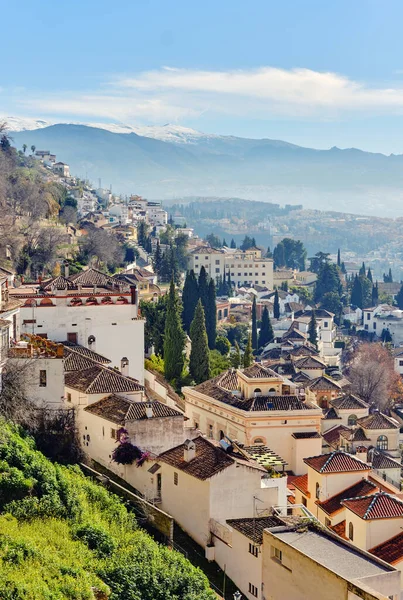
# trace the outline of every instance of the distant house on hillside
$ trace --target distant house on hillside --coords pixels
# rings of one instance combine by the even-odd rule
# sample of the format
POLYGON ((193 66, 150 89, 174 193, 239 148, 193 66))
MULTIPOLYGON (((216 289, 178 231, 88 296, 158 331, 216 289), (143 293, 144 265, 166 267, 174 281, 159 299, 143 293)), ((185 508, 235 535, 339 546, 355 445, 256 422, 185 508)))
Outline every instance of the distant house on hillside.
POLYGON ((53 171, 57 174, 62 176, 63 177, 70 177, 70 173, 69 166, 66 164, 62 162, 58 162, 53 165, 53 171))

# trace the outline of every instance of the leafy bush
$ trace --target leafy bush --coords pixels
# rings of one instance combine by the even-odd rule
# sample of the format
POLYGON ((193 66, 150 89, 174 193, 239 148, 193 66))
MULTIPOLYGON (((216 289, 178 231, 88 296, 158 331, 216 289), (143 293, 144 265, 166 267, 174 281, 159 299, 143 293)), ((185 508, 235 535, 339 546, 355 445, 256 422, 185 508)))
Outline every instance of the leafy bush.
POLYGON ((216 348, 223 356, 227 356, 229 354, 231 347, 231 345, 229 341, 226 337, 222 336, 218 336, 216 340, 216 348))
POLYGON ((201 571, 193 566, 180 554, 156 543, 144 532, 138 528, 134 515, 128 511, 119 498, 84 476, 78 466, 69 467, 53 464, 35 449, 31 438, 25 436, 15 427, 0 421, 0 598, 4 600, 58 600, 64 598, 71 600, 95 600, 95 596, 115 600, 214 600, 215 596, 209 588, 207 579, 201 571))

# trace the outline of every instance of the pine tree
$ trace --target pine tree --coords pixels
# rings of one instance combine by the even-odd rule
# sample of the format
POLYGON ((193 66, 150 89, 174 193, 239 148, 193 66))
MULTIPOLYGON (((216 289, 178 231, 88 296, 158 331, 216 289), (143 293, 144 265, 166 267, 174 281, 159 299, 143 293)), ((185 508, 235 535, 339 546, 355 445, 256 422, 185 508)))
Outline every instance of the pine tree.
POLYGON ((253 299, 252 308, 252 315, 251 313, 252 321, 252 331, 251 335, 252 345, 253 350, 256 351, 258 347, 258 343, 257 322, 257 317, 256 298, 254 295, 253 299))
POLYGON ((367 276, 367 280, 368 278, 371 282, 372 284, 373 280, 372 273, 370 268, 368 268, 367 276))
POLYGON ((341 267, 341 258, 340 249, 339 247, 337 254, 337 266, 340 267, 341 267))
POLYGON ((280 317, 280 306, 279 299, 278 290, 275 291, 274 300, 274 309, 273 307, 274 317, 275 319, 279 319, 280 317))
POLYGON ((162 253, 159 240, 158 238, 155 251, 153 259, 153 265, 154 271, 158 276, 160 273, 162 262, 162 253))
POLYGON ((229 297, 231 297, 233 293, 232 288, 232 283, 230 270, 228 270, 227 277, 227 292, 229 297))
POLYGON ((403 284, 402 284, 398 293, 396 296, 396 302, 400 310, 403 310, 403 284))
POLYGON ((191 324, 193 320, 196 307, 199 299, 199 294, 198 285, 193 269, 187 273, 182 294, 182 303, 183 307, 182 312, 182 319, 184 330, 189 333, 191 324))
POLYGON ((359 272, 359 276, 365 276, 366 274, 366 270, 365 263, 363 262, 359 272))
POLYGON ((226 240, 225 239, 224 237, 222 244, 223 247, 228 247, 227 244, 226 240))
POLYGON ((272 254, 271 250, 270 246, 269 246, 266 253, 266 258, 273 258, 273 252, 272 254))
POLYGON ((210 280, 208 287, 208 296, 205 314, 206 327, 208 339, 208 345, 210 349, 215 349, 217 322, 216 293, 215 286, 212 278, 210 280))
POLYGON ((244 368, 250 367, 253 361, 252 341, 251 334, 249 334, 248 339, 247 346, 246 346, 243 358, 243 364, 244 368))
POLYGON ((341 269, 342 273, 346 275, 347 273, 346 266, 345 268, 345 264, 343 261, 341 264, 341 269))
POLYGON ((317 348, 318 341, 317 332, 317 324, 315 312, 316 311, 312 310, 312 314, 308 329, 308 338, 310 343, 311 343, 317 348))
POLYGON ((241 353, 240 348, 238 342, 235 341, 235 351, 231 356, 231 363, 232 367, 236 369, 240 368, 241 364, 241 353))
POLYGON ((200 299, 199 298, 195 311, 195 315, 190 328, 190 335, 192 343, 189 364, 189 371, 191 376, 197 384, 198 384, 209 379, 210 375, 210 361, 208 343, 208 338, 206 330, 204 310, 200 299))
POLYGON ((178 380, 181 376, 184 364, 184 356, 185 336, 182 327, 179 312, 179 304, 175 289, 173 278, 170 284, 167 306, 164 337, 164 372, 165 376, 169 381, 174 380, 178 380))
POLYGON ((267 306, 265 306, 262 313, 261 328, 259 334, 259 340, 258 344, 259 348, 265 347, 266 345, 274 339, 274 334, 269 315, 269 310, 268 312, 267 306))
POLYGON ((236 243, 233 237, 230 244, 230 246, 232 249, 236 249, 236 243))
POLYGON ((389 268, 388 278, 388 282, 393 283, 393 278, 391 268, 389 268))

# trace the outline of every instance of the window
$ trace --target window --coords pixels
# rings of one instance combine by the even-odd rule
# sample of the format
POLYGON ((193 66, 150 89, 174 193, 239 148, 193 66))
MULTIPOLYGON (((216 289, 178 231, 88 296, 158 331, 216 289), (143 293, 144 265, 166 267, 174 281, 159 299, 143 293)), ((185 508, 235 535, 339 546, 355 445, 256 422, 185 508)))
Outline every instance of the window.
POLYGON ((77 344, 77 332, 69 332, 71 333, 67 333, 67 340, 70 344, 71 343, 77 344))
POLYGON ((205 256, 205 260, 208 260, 208 256, 205 256))
POLYGON ((316 491, 315 493, 316 499, 319 499, 320 495, 320 486, 318 482, 316 484, 316 491))
POLYGON ((67 393, 67 397, 66 398, 67 402, 71 403, 72 399, 71 393, 67 393))
POLYGON ((246 273, 245 271, 244 276, 247 276, 247 272, 246 273))
MULTIPOLYGON (((262 280, 262 284, 265 284, 265 280, 262 280)), ((264 272, 263 275, 265 275, 264 272)))
POLYGON ((174 485, 176 485, 177 487, 178 483, 178 473, 176 472, 174 472, 174 485))
POLYGON ((39 373, 39 387, 46 387, 47 385, 47 374, 46 370, 40 370, 39 373))
POLYGON ((215 264, 218 265, 220 264, 220 260, 219 259, 215 261, 215 264))
POLYGON ((209 426, 208 433, 208 437, 211 439, 213 439, 213 426, 211 423, 209 426))
POLYGON ((234 277, 235 276, 234 272, 231 272, 231 276, 234 277))
POLYGON ((258 550, 259 552, 258 546, 255 545, 251 543, 249 543, 249 553, 250 553, 256 557, 258 557, 258 550))
POLYGON ((255 597, 258 597, 258 588, 251 583, 249 583, 249 593, 255 597))
POLYGON ((367 313, 367 320, 370 320, 370 313, 367 313))
POLYGON ((352 426, 356 425, 357 421, 357 416, 354 414, 353 414, 348 417, 348 426, 352 426))
POLYGON ((257 439, 256 437, 253 443, 254 444, 262 444, 264 443, 263 439, 258 437, 257 439))
POLYGON ((383 435, 380 435, 377 440, 377 448, 380 450, 388 450, 388 440, 387 436, 383 435))
POLYGON ((220 272, 220 268, 219 267, 215 269, 215 272, 218 273, 220 272))
POLYGON ((265 272, 262 272, 262 276, 265 276, 265 272))
POLYGON ((328 328, 328 322, 325 321, 324 323, 324 327, 327 328, 328 328))
POLYGON ((307 507, 307 501, 306 497, 302 496, 302 502, 303 506, 307 507))
POLYGON ((238 272, 238 277, 242 276, 240 275, 242 274, 238 272))
POLYGON ((277 561, 282 562, 282 551, 278 548, 274 547, 273 550, 273 556, 277 561))
POLYGON ((258 277, 259 275, 259 273, 255 273, 255 277, 258 277))
POLYGON ((403 360, 399 360, 399 366, 403 366, 403 360))
POLYGON ((195 256, 195 257, 196 262, 199 258, 198 256, 195 256))
POLYGON ((113 428, 111 428, 110 432, 110 436, 111 438, 116 440, 117 438, 117 430, 113 428))
POLYGON ((368 324, 365 324, 364 327, 365 330, 368 330, 368 324))
POLYGON ((348 536, 351 541, 353 541, 354 537, 354 529, 353 524, 351 521, 349 524, 349 531, 348 536))

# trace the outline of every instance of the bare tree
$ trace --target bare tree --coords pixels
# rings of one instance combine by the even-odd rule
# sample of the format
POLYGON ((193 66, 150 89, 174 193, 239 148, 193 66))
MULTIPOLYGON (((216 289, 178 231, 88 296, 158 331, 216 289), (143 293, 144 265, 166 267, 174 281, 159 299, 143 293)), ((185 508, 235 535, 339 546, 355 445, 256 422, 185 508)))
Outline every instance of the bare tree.
POLYGON ((348 375, 351 382, 351 386, 352 392, 356 394, 365 401, 371 405, 377 406, 381 410, 387 409, 390 405, 392 397, 395 397, 399 386, 399 377, 394 370, 394 366, 393 359, 388 349, 379 343, 365 343, 360 345, 353 355, 350 364, 348 375))

